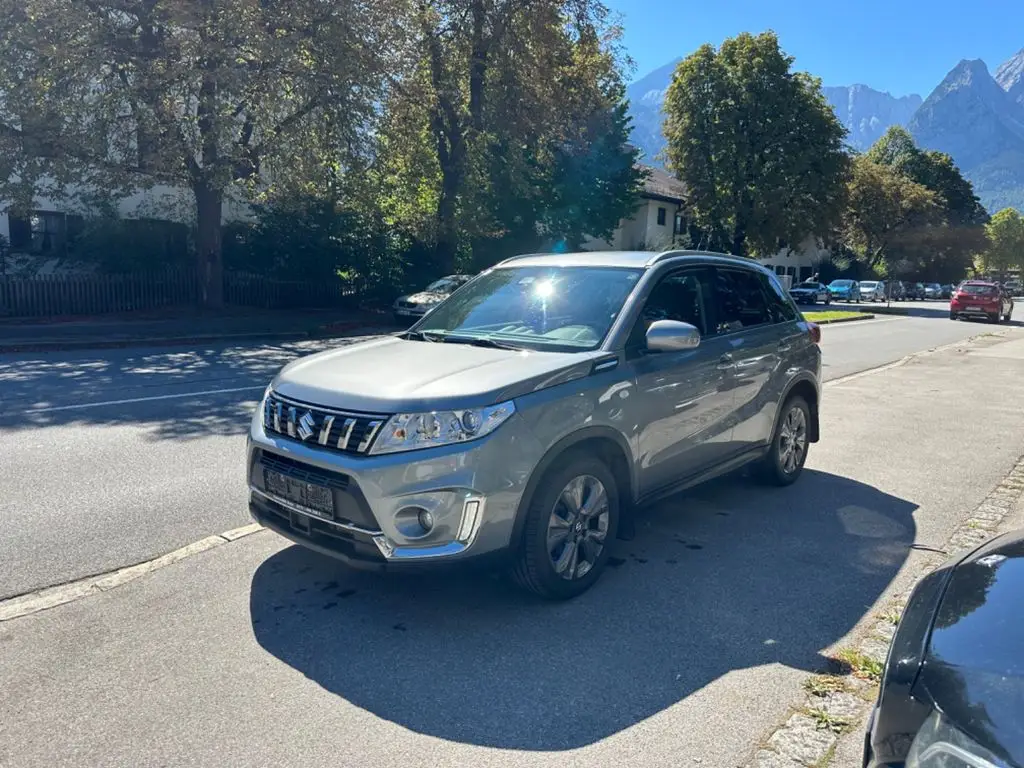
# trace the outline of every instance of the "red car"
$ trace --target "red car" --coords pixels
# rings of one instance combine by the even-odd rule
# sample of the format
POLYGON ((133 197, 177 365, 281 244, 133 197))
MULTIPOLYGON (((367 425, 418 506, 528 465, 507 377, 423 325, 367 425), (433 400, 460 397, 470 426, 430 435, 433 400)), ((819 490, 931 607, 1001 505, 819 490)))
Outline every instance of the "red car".
POLYGON ((1007 292, 997 283, 977 280, 969 280, 962 283, 953 293, 950 304, 950 319, 955 320, 965 318, 984 318, 993 323, 1010 320, 1013 312, 1014 302, 1007 292))

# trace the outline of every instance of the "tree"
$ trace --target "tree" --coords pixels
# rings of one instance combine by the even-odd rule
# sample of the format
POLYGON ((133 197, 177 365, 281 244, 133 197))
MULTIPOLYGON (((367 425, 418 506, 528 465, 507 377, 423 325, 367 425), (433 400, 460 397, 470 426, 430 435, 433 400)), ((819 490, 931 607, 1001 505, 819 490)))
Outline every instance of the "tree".
POLYGON ((301 180, 314 185, 318 174, 342 171, 365 150, 384 90, 385 72, 395 71, 404 50, 405 0, 365 3, 354 0, 267 0, 257 3, 246 0, 0 0, 0 12, 5 20, 0 42, 4 65, 0 70, 0 124, 20 150, 14 173, 0 181, 0 195, 28 208, 34 195, 60 196, 73 187, 118 195, 159 184, 190 190, 193 199, 203 300, 210 307, 222 304, 221 223, 225 201, 301 180))
POLYGON ((984 225, 989 219, 987 212, 976 195, 970 182, 962 175, 949 155, 941 152, 918 148, 907 130, 894 125, 865 153, 868 159, 892 169, 896 173, 932 191, 942 211, 942 222, 921 234, 927 234, 929 250, 921 255, 917 269, 935 279, 958 279, 963 276, 974 255, 982 251, 986 245, 984 225))
POLYGON ((774 252, 782 242, 799 243, 809 236, 824 236, 836 225, 843 209, 849 160, 843 149, 844 129, 821 93, 820 82, 806 73, 792 72, 793 58, 780 51, 777 35, 769 31, 756 36, 745 33, 725 41, 718 51, 706 44, 678 65, 664 102, 667 164, 690 189, 689 205, 696 224, 717 246, 739 255, 774 252))
POLYGON ((392 179, 414 167, 424 167, 437 183, 433 193, 420 187, 420 199, 433 198, 435 207, 429 234, 435 239, 436 270, 450 272, 461 249, 477 248, 493 256, 494 242, 501 239, 522 243, 545 234, 579 241, 581 233, 604 234, 633 210, 640 176, 633 166, 637 152, 627 146, 628 125, 618 45, 620 31, 608 22, 607 8, 595 0, 431 0, 420 5, 416 30, 422 65, 409 78, 398 83, 387 108, 399 133, 414 138, 403 159, 385 158, 392 179), (432 157, 428 162, 424 151, 429 145, 432 157))
POLYGON ((994 271, 1003 274, 1012 267, 1024 270, 1024 216, 1014 208, 1004 208, 992 216, 990 222, 984 227, 988 240, 988 246, 980 253, 980 265, 985 272, 994 271))
POLYGON ((867 267, 873 270, 881 269, 888 274, 902 276, 911 271, 907 266, 916 262, 928 248, 928 230, 943 219, 939 197, 930 190, 867 156, 859 156, 853 160, 848 192, 848 206, 843 217, 842 232, 845 243, 867 267))

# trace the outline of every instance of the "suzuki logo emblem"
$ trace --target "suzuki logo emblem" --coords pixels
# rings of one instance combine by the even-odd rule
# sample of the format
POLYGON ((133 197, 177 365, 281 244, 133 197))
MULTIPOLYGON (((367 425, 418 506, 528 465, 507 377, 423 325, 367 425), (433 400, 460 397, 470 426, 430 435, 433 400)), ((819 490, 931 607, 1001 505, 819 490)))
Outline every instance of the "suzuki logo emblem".
POLYGON ((306 440, 314 434, 316 423, 315 418, 311 412, 307 411, 298 421, 297 428, 298 435, 302 440, 306 440))

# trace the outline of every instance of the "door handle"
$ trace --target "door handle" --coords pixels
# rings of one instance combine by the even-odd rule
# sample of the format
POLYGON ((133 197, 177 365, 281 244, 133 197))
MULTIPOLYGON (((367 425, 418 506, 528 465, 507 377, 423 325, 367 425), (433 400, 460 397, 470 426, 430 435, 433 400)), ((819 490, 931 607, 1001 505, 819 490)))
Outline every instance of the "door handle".
POLYGON ((790 351, 793 346, 791 343, 785 342, 779 342, 777 349, 780 353, 784 353, 790 351))

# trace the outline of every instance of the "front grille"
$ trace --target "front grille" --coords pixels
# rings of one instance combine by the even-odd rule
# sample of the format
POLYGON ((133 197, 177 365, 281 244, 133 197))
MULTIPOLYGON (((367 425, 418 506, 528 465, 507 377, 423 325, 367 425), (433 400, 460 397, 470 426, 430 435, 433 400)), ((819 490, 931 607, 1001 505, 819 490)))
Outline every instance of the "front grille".
POLYGON ((384 415, 337 411, 323 408, 284 398, 272 393, 267 399, 263 415, 264 428, 270 433, 311 445, 318 445, 330 450, 350 454, 367 454, 379 431, 389 417, 384 415))
POLYGON ((409 309, 417 307, 413 302, 405 301, 397 302, 401 308, 405 308, 409 309))

